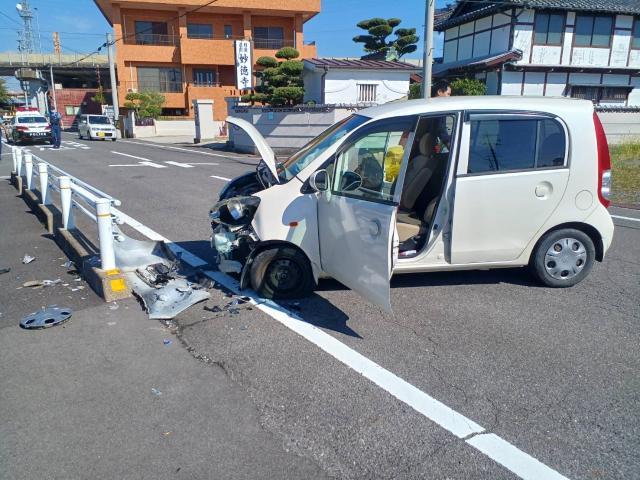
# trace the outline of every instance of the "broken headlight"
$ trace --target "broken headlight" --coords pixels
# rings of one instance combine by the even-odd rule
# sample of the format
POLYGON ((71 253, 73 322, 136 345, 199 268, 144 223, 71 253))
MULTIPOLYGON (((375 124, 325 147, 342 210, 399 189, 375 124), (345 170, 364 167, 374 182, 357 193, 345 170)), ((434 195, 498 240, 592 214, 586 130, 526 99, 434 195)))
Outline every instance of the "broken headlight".
POLYGON ((235 197, 218 202, 210 209, 209 216, 212 221, 217 224, 222 224, 230 226, 240 226, 249 224, 252 220, 257 209, 260 203, 260 198, 252 196, 235 197))

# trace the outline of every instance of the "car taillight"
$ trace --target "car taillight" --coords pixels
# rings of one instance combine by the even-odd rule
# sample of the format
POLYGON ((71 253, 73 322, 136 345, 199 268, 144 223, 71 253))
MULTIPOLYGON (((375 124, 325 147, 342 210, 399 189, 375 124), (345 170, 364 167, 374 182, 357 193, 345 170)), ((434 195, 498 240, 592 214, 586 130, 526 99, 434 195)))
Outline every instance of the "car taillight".
POLYGON ((599 183, 598 196, 602 205, 608 208, 610 204, 611 184, 611 163, 609 150, 607 141, 603 126, 596 112, 594 112, 593 116, 596 135, 598 160, 598 171, 599 183))
POLYGON ((16 130, 19 131, 25 132, 29 130, 29 128, 28 127, 18 126, 17 125, 16 130))

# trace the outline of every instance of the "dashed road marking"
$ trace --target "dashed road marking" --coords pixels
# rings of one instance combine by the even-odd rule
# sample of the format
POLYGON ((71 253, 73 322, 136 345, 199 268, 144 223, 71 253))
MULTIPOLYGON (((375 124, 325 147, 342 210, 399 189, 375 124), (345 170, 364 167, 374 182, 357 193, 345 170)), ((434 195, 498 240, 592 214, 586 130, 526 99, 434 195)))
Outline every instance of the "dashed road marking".
POLYGON ((225 177, 213 175, 211 175, 211 178, 214 178, 225 181, 229 181, 232 179, 225 177))
POLYGON ((194 168, 193 165, 187 163, 183 163, 172 161, 165 161, 164 163, 171 165, 172 165, 183 168, 194 168))

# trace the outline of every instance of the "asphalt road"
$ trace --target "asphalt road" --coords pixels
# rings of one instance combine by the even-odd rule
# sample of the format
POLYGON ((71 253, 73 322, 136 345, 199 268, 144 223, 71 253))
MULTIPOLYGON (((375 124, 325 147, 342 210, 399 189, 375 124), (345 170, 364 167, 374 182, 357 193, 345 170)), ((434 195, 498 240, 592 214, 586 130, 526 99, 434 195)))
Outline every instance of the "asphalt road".
MULTIPOLYGON (((299 304, 289 304, 308 322, 374 362, 568 478, 581 479, 640 478, 640 376, 640 222, 616 219, 616 235, 605 262, 596 266, 587 280, 567 290, 545 289, 532 282, 524 269, 407 275, 392 279, 393 314, 383 313, 334 281, 322 281, 317 294, 299 304)), ((217 362, 246 391, 260 412, 262 425, 281 438, 286 448, 309 458, 337 478, 517 478, 509 471, 306 340, 256 309, 243 309, 239 315, 207 314, 196 306, 178 318, 181 338, 197 355, 217 362)), ((86 142, 65 133, 65 150, 33 149, 35 153, 123 201, 123 211, 204 258, 209 258, 207 212, 225 181, 255 166, 256 158, 182 146, 177 149, 134 141, 86 142)), ((613 209, 620 216, 640 219, 640 211, 613 209)), ((223 304, 226 300, 221 293, 213 301, 223 304)))

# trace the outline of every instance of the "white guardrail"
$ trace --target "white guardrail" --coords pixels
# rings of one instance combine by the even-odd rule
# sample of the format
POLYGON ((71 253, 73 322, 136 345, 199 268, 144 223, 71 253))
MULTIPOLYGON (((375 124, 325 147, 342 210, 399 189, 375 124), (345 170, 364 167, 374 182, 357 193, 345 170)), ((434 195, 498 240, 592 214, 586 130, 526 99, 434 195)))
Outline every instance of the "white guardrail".
MULTIPOLYGON (((59 192, 63 228, 69 230, 75 229, 74 210, 81 212, 97 224, 101 265, 102 269, 108 271, 116 268, 114 249, 114 236, 113 225, 114 221, 120 224, 128 224, 126 215, 118 215, 119 211, 114 208, 121 205, 120 201, 73 176, 20 147, 12 146, 13 170, 17 176, 23 178, 23 183, 25 190, 33 191, 39 187, 42 206, 53 205, 51 191, 59 192), (34 177, 39 177, 37 185, 34 177)), ((137 225, 132 224, 133 229, 138 230, 137 225)))

